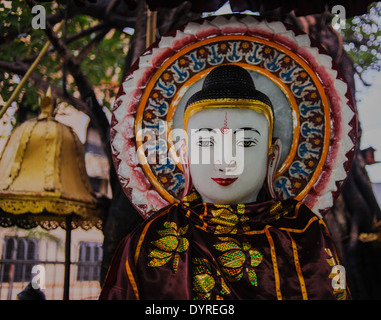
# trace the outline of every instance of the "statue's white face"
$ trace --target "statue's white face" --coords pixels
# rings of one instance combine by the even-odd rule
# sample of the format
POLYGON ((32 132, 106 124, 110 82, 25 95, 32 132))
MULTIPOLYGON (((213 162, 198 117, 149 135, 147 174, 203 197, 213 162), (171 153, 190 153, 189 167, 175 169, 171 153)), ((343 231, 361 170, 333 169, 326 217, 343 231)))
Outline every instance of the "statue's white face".
POLYGON ((209 108, 196 113, 189 118, 187 130, 188 136, 188 152, 189 168, 194 187, 202 197, 203 202, 219 204, 233 204, 255 202, 266 178, 267 170, 269 134, 269 127, 265 115, 250 109, 228 108, 209 108))

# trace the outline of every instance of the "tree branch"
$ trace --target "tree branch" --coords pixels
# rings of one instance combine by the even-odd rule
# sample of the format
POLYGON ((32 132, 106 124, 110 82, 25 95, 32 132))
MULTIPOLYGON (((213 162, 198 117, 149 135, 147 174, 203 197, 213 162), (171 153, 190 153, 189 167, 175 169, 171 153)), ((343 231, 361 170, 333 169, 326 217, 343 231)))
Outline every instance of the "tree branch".
POLYGON ((362 72, 360 72, 355 69, 355 73, 359 76, 359 78, 363 84, 363 85, 367 87, 371 86, 371 83, 366 82, 363 78, 362 72))
POLYGON ((76 63, 78 63, 78 64, 91 52, 96 45, 97 43, 101 42, 108 32, 109 32, 110 28, 105 28, 105 29, 101 31, 90 41, 86 44, 86 45, 80 52, 76 58, 76 63))
POLYGON ((133 27, 136 21, 136 15, 134 10, 129 9, 128 4, 126 4, 126 1, 114 1, 110 2, 110 0, 98 0, 94 3, 88 3, 84 6, 79 6, 72 0, 66 0, 66 4, 68 7, 68 16, 71 17, 82 14, 85 15, 90 16, 101 21, 103 21, 109 25, 117 28, 122 30, 126 27, 133 27))
MULTIPOLYGON (((104 23, 99 23, 99 24, 92 27, 87 28, 76 34, 68 36, 66 40, 64 41, 65 45, 71 44, 71 43, 80 39, 97 31, 107 28, 107 32, 111 29, 104 23)), ((32 62, 37 58, 38 54, 34 54, 36 55, 29 56, 21 59, 22 62, 27 63, 32 62)), ((48 53, 54 52, 55 50, 54 46, 48 50, 48 53)))
MULTIPOLYGON (((51 84, 44 80, 35 73, 32 73, 29 78, 31 82, 43 91, 47 91, 48 87, 51 86, 52 92, 52 96, 60 100, 68 103, 77 109, 91 116, 91 111, 85 102, 69 94, 65 94, 62 89, 51 85, 51 84)), ((21 62, 9 62, 0 60, 0 70, 9 73, 13 73, 22 76, 26 73, 29 67, 25 64, 21 62)))
POLYGON ((92 33, 103 29, 106 28, 110 29, 110 27, 108 27, 106 23, 100 23, 96 25, 83 30, 75 34, 68 36, 65 42, 65 44, 69 44, 85 36, 92 34, 92 33))
MULTIPOLYGON (((54 25, 55 24, 63 20, 65 17, 65 12, 63 10, 59 10, 54 14, 50 15, 46 17, 46 19, 49 23, 54 25)), ((70 17, 66 17, 67 18, 72 18, 70 17)))
MULTIPOLYGON (((55 33, 50 23, 46 22, 46 27, 44 31, 47 37, 53 46, 61 57, 63 61, 67 66, 69 71, 74 78, 77 85, 82 98, 84 101, 92 94, 94 94, 92 87, 83 73, 79 65, 76 61, 71 52, 66 46, 63 40, 60 39, 55 33)), ((33 1, 27 0, 27 3, 31 6, 33 5, 33 1)), ((98 103, 96 105, 100 106, 98 103)))
MULTIPOLYGON (((44 31, 47 37, 62 59, 71 75, 72 75, 80 93, 82 101, 86 103, 91 111, 92 116, 91 117, 93 123, 98 130, 104 147, 105 152, 111 164, 112 161, 111 152, 108 141, 109 129, 109 123, 103 111, 101 106, 98 102, 95 94, 90 83, 85 75, 82 71, 78 62, 76 61, 71 52, 66 46, 63 40, 58 37, 53 30, 49 22, 46 22, 46 28, 44 31)), ((29 6, 33 5, 33 0, 26 0, 29 6)))

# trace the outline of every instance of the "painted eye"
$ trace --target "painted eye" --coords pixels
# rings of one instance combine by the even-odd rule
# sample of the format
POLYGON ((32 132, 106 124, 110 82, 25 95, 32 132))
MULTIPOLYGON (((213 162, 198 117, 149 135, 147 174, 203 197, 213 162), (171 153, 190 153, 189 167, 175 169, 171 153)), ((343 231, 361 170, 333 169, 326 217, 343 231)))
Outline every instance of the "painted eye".
POLYGON ((237 146, 245 147, 245 148, 254 146, 258 143, 257 142, 256 140, 241 140, 236 143, 237 146))
POLYGON ((203 140, 205 139, 199 139, 201 140, 197 141, 197 146, 202 147, 210 147, 214 146, 214 140, 212 139, 203 140))

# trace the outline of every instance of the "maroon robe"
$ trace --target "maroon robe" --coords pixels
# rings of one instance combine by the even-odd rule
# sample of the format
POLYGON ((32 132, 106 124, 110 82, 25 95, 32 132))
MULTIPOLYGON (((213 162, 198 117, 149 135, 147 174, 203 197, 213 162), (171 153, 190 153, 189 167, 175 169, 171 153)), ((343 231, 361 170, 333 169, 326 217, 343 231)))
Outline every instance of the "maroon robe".
POLYGON ((117 249, 101 292, 100 299, 239 299, 346 299, 347 289, 333 289, 332 280, 337 278, 337 274, 332 272, 334 266, 339 264, 334 244, 323 221, 303 204, 294 200, 277 201, 273 200, 260 203, 229 205, 215 205, 202 203, 198 194, 194 191, 180 202, 163 209, 142 224, 121 242, 117 249))

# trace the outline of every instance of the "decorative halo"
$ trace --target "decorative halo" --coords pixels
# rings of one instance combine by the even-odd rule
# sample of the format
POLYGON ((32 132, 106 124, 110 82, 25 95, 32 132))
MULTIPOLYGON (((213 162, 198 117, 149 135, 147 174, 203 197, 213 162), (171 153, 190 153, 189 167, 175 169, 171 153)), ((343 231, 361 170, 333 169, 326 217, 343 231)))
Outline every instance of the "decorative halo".
POLYGON ((274 107, 275 117, 274 136, 282 140, 282 153, 274 184, 277 196, 281 199, 294 198, 306 204, 316 213, 321 215, 332 206, 341 190, 353 159, 356 140, 357 126, 356 112, 349 87, 341 73, 330 57, 318 43, 297 29, 278 21, 270 21, 256 16, 242 15, 229 15, 207 18, 192 22, 164 36, 145 51, 132 67, 122 83, 114 105, 111 126, 111 143, 114 162, 119 179, 126 194, 143 217, 147 218, 161 208, 180 199, 185 181, 177 153, 177 143, 182 137, 184 106, 189 97, 201 88, 203 80, 212 68, 222 64, 237 64, 250 71, 257 89, 269 96, 274 107))

